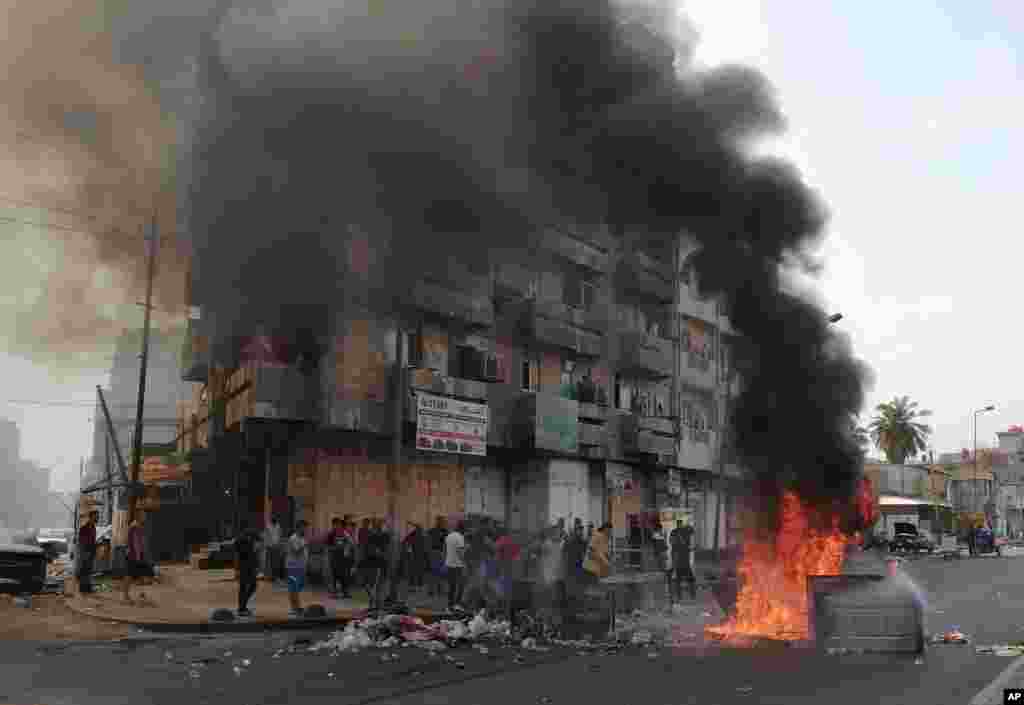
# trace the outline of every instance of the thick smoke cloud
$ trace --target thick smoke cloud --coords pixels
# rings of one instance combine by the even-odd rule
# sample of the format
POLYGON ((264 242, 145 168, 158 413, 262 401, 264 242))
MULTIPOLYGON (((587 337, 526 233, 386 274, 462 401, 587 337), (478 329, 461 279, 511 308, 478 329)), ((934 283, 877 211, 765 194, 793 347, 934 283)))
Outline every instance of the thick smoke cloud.
POLYGON ((138 2, 134 21, 114 33, 132 40, 148 72, 184 75, 183 81, 164 80, 161 98, 184 122, 177 175, 178 227, 197 256, 196 296, 225 338, 260 328, 315 338, 328 334, 332 312, 351 299, 348 244, 354 228, 371 235, 373 289, 380 297, 400 293, 417 272, 452 265, 486 268, 489 253, 522 245, 531 231, 554 220, 606 224, 668 253, 671 232, 688 231, 702 247, 692 260, 703 292, 725 299, 734 327, 747 341, 734 355, 744 391, 732 410, 738 460, 753 469, 772 498, 782 477, 817 504, 852 496, 859 453, 846 434, 849 418, 860 410, 866 372, 817 306, 793 293, 788 278, 813 269, 808 253, 820 239, 828 214, 790 165, 751 157, 750 145, 785 128, 765 77, 739 66, 698 73, 691 65, 686 28, 670 37, 663 31, 670 3, 617 4, 606 0, 356 1, 297 0, 246 4, 194 0, 171 22, 164 7, 138 2), (182 64, 195 45, 194 71, 182 64))
POLYGON ((112 340, 126 325, 137 326, 141 318, 136 304, 144 293, 143 224, 157 211, 165 237, 156 292, 158 325, 172 325, 182 312, 180 304, 185 277, 175 232, 170 151, 177 135, 142 64, 118 60, 107 1, 59 0, 44 3, 5 3, 0 13, 0 22, 7 30, 0 51, 4 112, 0 120, 0 137, 5 157, 0 163, 3 174, 0 251, 0 295, 5 303, 0 312, 0 335, 7 350, 55 365, 55 374, 83 365, 103 365, 112 340))

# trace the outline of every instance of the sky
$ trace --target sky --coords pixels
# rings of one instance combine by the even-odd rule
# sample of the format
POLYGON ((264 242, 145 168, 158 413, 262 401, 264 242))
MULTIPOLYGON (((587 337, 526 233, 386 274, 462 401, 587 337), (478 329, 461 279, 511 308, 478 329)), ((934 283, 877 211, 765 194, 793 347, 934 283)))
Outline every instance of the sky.
MULTIPOLYGON (((785 137, 761 148, 791 158, 829 206, 832 216, 820 253, 826 268, 813 286, 830 312, 842 312, 839 328, 851 337, 855 352, 875 370, 863 418, 866 423, 876 404, 904 394, 933 412, 931 445, 937 454, 972 446, 972 412, 993 403, 997 411, 978 417, 978 445, 991 445, 995 432, 1024 421, 1024 401, 1013 392, 1018 333, 1008 298, 1024 255, 1024 244, 1010 232, 1024 189, 1014 167, 1024 158, 1022 62, 1024 6, 1014 2, 877 2, 811 3, 800 0, 679 0, 679 11, 689 15, 701 36, 696 59, 708 66, 739 61, 760 68, 774 85, 790 129, 785 137)), ((48 368, 0 351, 0 414, 22 424, 23 455, 53 469, 53 489, 72 490, 78 486, 78 460, 90 452, 94 387, 105 382, 102 370, 56 379, 48 368)), ((41 241, 35 229, 0 221, 0 260, 27 262, 16 277, 0 277, 0 303, 22 296, 60 257, 41 241)), ((124 313, 125 325, 141 325, 141 309, 124 313)), ((15 207, 0 201, 0 217, 15 207)))

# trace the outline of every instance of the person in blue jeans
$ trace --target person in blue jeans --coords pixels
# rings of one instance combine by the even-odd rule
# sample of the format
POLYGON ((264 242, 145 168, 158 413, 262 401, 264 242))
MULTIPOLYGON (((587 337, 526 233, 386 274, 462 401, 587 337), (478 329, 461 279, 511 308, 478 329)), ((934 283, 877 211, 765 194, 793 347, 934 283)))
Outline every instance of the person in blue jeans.
POLYGON ((291 606, 290 617, 301 617, 302 611, 299 596, 304 589, 309 554, 308 547, 304 538, 306 526, 306 522, 300 520, 296 525, 295 529, 288 541, 286 549, 286 562, 289 600, 291 606))

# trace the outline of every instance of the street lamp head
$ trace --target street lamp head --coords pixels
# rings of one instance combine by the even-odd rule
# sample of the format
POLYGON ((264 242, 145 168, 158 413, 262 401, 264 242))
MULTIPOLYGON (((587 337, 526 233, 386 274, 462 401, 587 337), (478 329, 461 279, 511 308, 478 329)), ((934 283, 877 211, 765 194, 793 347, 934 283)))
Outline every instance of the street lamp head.
POLYGON ((986 407, 982 410, 986 412, 995 410, 995 409, 994 405, 990 405, 986 407))
POLYGON ((839 313, 835 313, 828 317, 828 323, 833 324, 838 322, 843 319, 843 314, 839 313))

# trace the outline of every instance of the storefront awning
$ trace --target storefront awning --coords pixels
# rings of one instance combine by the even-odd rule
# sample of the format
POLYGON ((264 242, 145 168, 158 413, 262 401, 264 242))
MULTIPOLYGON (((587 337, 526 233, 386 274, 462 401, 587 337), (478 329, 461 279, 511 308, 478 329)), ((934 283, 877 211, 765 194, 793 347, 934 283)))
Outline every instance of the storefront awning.
POLYGON ((890 506, 901 506, 905 507, 918 506, 937 506, 951 508, 949 504, 944 502, 937 502, 925 500, 895 496, 889 496, 883 495, 879 497, 879 505, 883 507, 890 506))

